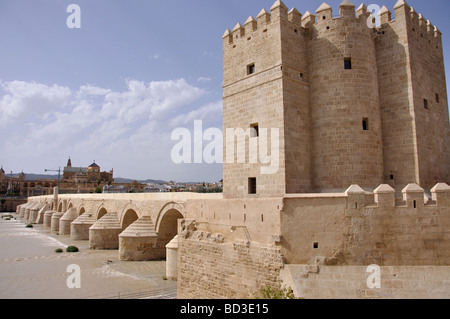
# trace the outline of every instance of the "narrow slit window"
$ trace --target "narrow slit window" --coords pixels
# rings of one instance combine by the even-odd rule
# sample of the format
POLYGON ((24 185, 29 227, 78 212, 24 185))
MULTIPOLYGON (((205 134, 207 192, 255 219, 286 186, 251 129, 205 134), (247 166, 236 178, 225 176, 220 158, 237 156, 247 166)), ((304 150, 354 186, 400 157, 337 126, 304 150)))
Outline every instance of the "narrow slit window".
POLYGON ((250 127, 250 137, 259 137, 259 127, 258 123, 254 123, 256 124, 251 124, 250 127))
POLYGON ((424 99, 424 107, 425 109, 429 109, 429 104, 427 99, 424 99))
POLYGON ((435 93, 436 103, 440 103, 440 98, 439 94, 436 93, 436 95, 435 93))
POLYGON ((247 66, 247 74, 249 75, 254 74, 256 69, 255 68, 255 64, 253 63, 247 66))
POLYGON ((352 69, 352 62, 351 58, 345 58, 344 61, 344 69, 352 69))
POLYGON ((368 118, 364 118, 362 121, 362 126, 364 131, 368 131, 369 129, 369 120, 368 118))
POLYGON ((257 193, 257 189, 256 178, 249 178, 248 181, 248 186, 249 194, 255 194, 257 193))

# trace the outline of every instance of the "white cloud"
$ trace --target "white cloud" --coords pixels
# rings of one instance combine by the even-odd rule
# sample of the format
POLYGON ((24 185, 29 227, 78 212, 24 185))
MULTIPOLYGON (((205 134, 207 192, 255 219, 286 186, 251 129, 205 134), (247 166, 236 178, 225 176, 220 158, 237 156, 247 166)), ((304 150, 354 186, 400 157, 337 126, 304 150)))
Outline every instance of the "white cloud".
POLYGON ((131 80, 127 82, 128 90, 124 92, 109 92, 105 97, 100 116, 105 119, 116 117, 121 119, 126 123, 132 123, 138 120, 145 118, 152 120, 160 118, 179 107, 188 105, 205 94, 204 90, 191 86, 183 79, 175 81, 170 81, 152 82, 148 84, 139 81, 131 80))
POLYGON ((6 93, 0 101, 0 126, 4 126, 7 122, 28 119, 33 116, 41 117, 45 114, 52 111, 66 107, 71 98, 71 91, 69 88, 56 85, 50 86, 32 82, 15 81, 11 82, 1 82, 1 87, 6 93))
POLYGON ((158 53, 151 55, 149 57, 150 60, 158 60, 160 58, 160 54, 158 53))
POLYGON ((90 85, 83 85, 85 86, 81 86, 78 92, 77 92, 79 97, 92 96, 100 96, 105 95, 111 92, 111 90, 109 89, 105 89, 90 85))
MULTIPOLYGON (((49 86, 42 84, 16 81, 12 82, 0 82, 5 94, 0 97, 0 135, 9 137, 0 140, 0 154, 14 154, 23 158, 32 158, 34 165, 40 165, 36 172, 45 167, 49 161, 65 164, 68 156, 77 157, 79 161, 91 161, 95 158, 100 162, 102 158, 113 160, 116 169, 126 166, 129 170, 142 171, 150 169, 164 171, 163 165, 170 165, 171 133, 174 126, 181 125, 187 126, 195 120, 214 121, 221 120, 222 101, 200 104, 199 101, 207 96, 207 91, 189 84, 183 79, 170 81, 156 81, 148 83, 135 80, 128 80, 124 91, 116 91, 90 85, 85 85, 73 91, 69 88, 57 85, 49 86)), ((83 165, 87 163, 81 162, 73 165, 83 165)), ((153 173, 147 171, 148 177, 153 173)))
POLYGON ((200 77, 196 80, 199 82, 211 82, 212 80, 211 78, 207 77, 200 77))
POLYGON ((193 110, 186 114, 181 114, 174 118, 170 120, 169 124, 173 127, 181 126, 185 126, 192 123, 196 120, 215 120, 219 119, 221 122, 222 116, 222 109, 223 105, 222 100, 211 103, 209 103, 197 109, 193 110))

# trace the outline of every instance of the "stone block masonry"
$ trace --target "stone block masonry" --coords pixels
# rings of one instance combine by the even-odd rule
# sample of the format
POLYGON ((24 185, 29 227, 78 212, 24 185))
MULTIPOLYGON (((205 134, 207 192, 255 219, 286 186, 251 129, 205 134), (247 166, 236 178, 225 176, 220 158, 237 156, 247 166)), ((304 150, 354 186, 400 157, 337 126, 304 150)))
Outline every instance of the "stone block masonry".
MULTIPOLYGON (((394 7, 395 19, 386 6, 379 12, 381 25, 372 29, 367 25, 371 15, 364 4, 357 8, 348 0, 339 5, 339 15, 334 17, 332 8, 325 3, 316 10, 316 15, 308 12, 303 15, 295 9, 290 10, 280 1, 276 1, 268 13, 264 8, 255 19, 250 16, 243 26, 238 23, 232 31, 227 30, 223 36, 224 67, 224 128, 246 129, 256 125, 261 128, 276 128, 280 130, 280 163, 278 172, 270 176, 259 174, 260 164, 224 163, 224 198, 252 198, 275 197, 293 193, 343 192, 352 183, 372 191, 374 185, 389 184, 400 192, 408 183, 416 183, 427 189, 440 182, 450 183, 450 126, 441 33, 431 22, 420 15, 403 0, 399 0, 394 7), (248 190, 249 179, 256 180, 256 193, 248 190)), ((252 156, 247 145, 244 151, 247 159, 252 156)))
POLYGON ((389 266, 380 267, 379 278, 379 287, 368 287, 367 282, 371 274, 365 266, 317 266, 313 272, 309 265, 286 265, 282 272, 283 285, 291 287, 295 295, 307 299, 450 299, 450 266, 403 266, 399 267, 389 266))
MULTIPOLYGON (((69 212, 74 210, 82 214, 71 223, 71 235, 90 241, 94 249, 117 249, 121 260, 148 260, 164 258, 163 250, 168 242, 178 234, 177 241, 169 246, 177 260, 167 260, 172 269, 177 269, 177 278, 171 273, 170 279, 178 279, 178 298, 251 298, 264 286, 280 287, 286 281, 284 272, 295 265, 306 267, 311 274, 309 282, 295 282, 300 297, 353 297, 359 290, 340 291, 345 282, 360 281, 362 275, 357 278, 346 277, 345 271, 352 272, 353 266, 360 270, 374 263, 382 267, 405 267, 424 277, 429 268, 435 279, 421 281, 416 296, 428 297, 432 294, 422 294, 424 285, 440 291, 446 287, 436 282, 447 280, 442 269, 450 266, 449 244, 450 214, 450 186, 442 182, 431 189, 431 196, 426 195, 424 189, 415 184, 408 184, 397 197, 394 188, 386 184, 381 185, 372 192, 367 192, 357 185, 350 186, 345 192, 320 194, 286 194, 282 198, 258 199, 224 199, 219 195, 182 194, 146 195, 133 194, 61 195, 69 212), (335 283, 316 268, 327 267, 329 272, 342 273, 342 281, 335 283), (320 287, 337 287, 338 291, 333 295, 326 289, 311 291, 306 290, 316 281, 320 287), (130 207, 134 207, 136 215, 130 213, 130 207)), ((22 218, 28 218, 30 209, 53 205, 51 196, 32 198, 17 211, 22 218)), ((388 294, 371 294, 373 298, 414 295, 396 289, 398 280, 384 284, 391 289, 388 294)), ((56 214, 55 226, 59 224, 63 212, 48 211, 44 215, 44 221, 56 214)), ((365 292, 356 298, 370 297, 365 292)), ((408 291, 415 290, 412 285, 408 291)))
POLYGON ((178 251, 179 255, 178 266, 179 298, 184 299, 195 298, 212 299, 233 299, 254 298, 260 288, 267 286, 280 287, 279 277, 283 264, 279 248, 274 245, 265 245, 260 243, 244 241, 225 242, 223 235, 196 231, 184 231, 178 236, 178 251))
POLYGON ((370 14, 364 4, 357 8, 348 0, 344 0, 339 7, 339 15, 334 17, 332 8, 324 3, 313 14, 290 10, 279 0, 267 11, 262 9, 255 20, 251 17, 223 35, 224 63, 224 130, 230 129, 254 132, 245 138, 246 146, 235 150, 234 161, 223 161, 224 195, 181 193, 159 194, 89 194, 34 197, 16 210, 27 221, 46 205, 48 209, 42 221, 56 231, 68 232, 69 221, 71 235, 90 240, 91 248, 118 249, 121 260, 146 260, 168 257, 169 278, 178 280, 178 298, 252 298, 259 289, 267 285, 280 288, 283 283, 291 285, 297 296, 309 298, 429 298, 449 296, 450 234, 450 129, 441 36, 439 30, 402 0, 398 0, 394 8, 395 19, 385 6, 380 12, 380 27, 370 28, 367 24, 370 14), (262 145, 259 134, 264 129, 277 129, 279 133, 279 169, 273 174, 262 174, 262 163, 256 163, 248 145, 262 145), (374 264, 382 268, 381 291, 367 290, 367 266, 374 264), (70 209, 75 214, 61 218, 70 209), (236 160, 244 155, 244 163, 236 160))

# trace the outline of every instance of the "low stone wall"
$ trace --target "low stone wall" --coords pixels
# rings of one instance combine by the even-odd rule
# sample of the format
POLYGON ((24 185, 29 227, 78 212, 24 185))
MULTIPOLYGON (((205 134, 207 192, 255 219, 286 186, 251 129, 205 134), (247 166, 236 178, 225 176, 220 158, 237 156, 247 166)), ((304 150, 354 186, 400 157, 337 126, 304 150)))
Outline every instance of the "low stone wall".
POLYGON ((446 299, 450 298, 450 266, 383 266, 379 268, 379 288, 370 288, 367 283, 368 279, 371 284, 377 281, 371 277, 376 273, 365 266, 321 266, 299 265, 285 265, 281 276, 284 285, 292 288, 296 296, 308 299, 446 299))
POLYGON ((21 198, 1 198, 2 202, 0 202, 0 212, 16 212, 18 206, 27 203, 27 199, 21 198), (4 199, 4 203, 3 201, 4 199))
POLYGON ((207 232, 183 230, 178 237, 178 299, 219 299, 224 298, 231 299, 254 298, 259 289, 268 285, 276 287, 280 285, 279 276, 283 264, 279 248, 274 245, 267 245, 254 242, 239 241, 231 242, 226 242, 221 234, 212 234, 207 232))
POLYGON ((431 190, 432 198, 426 197, 422 188, 415 184, 411 184, 403 190, 404 201, 395 203, 395 190, 384 184, 376 189, 373 194, 369 194, 354 184, 345 194, 322 194, 288 195, 284 197, 284 207, 281 215, 282 253, 288 264, 315 264, 316 257, 326 257, 326 265, 365 266, 375 264, 382 266, 406 266, 439 265, 450 266, 450 202, 450 187, 445 184, 439 184, 431 190))

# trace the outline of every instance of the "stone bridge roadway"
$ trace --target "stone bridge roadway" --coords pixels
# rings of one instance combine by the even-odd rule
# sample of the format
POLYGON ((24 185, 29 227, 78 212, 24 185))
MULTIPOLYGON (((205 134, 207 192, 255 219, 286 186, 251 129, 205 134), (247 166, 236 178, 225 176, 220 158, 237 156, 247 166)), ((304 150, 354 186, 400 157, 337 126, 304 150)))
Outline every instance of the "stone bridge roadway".
POLYGON ((121 260, 149 260, 162 259, 166 257, 166 246, 178 233, 178 220, 186 217, 186 201, 220 200, 223 194, 171 193, 147 193, 145 194, 82 194, 43 196, 29 198, 27 203, 18 207, 17 211, 19 218, 49 227, 54 231, 62 235, 70 235, 73 240, 89 240, 90 248, 95 249, 119 249, 119 256, 121 260))

